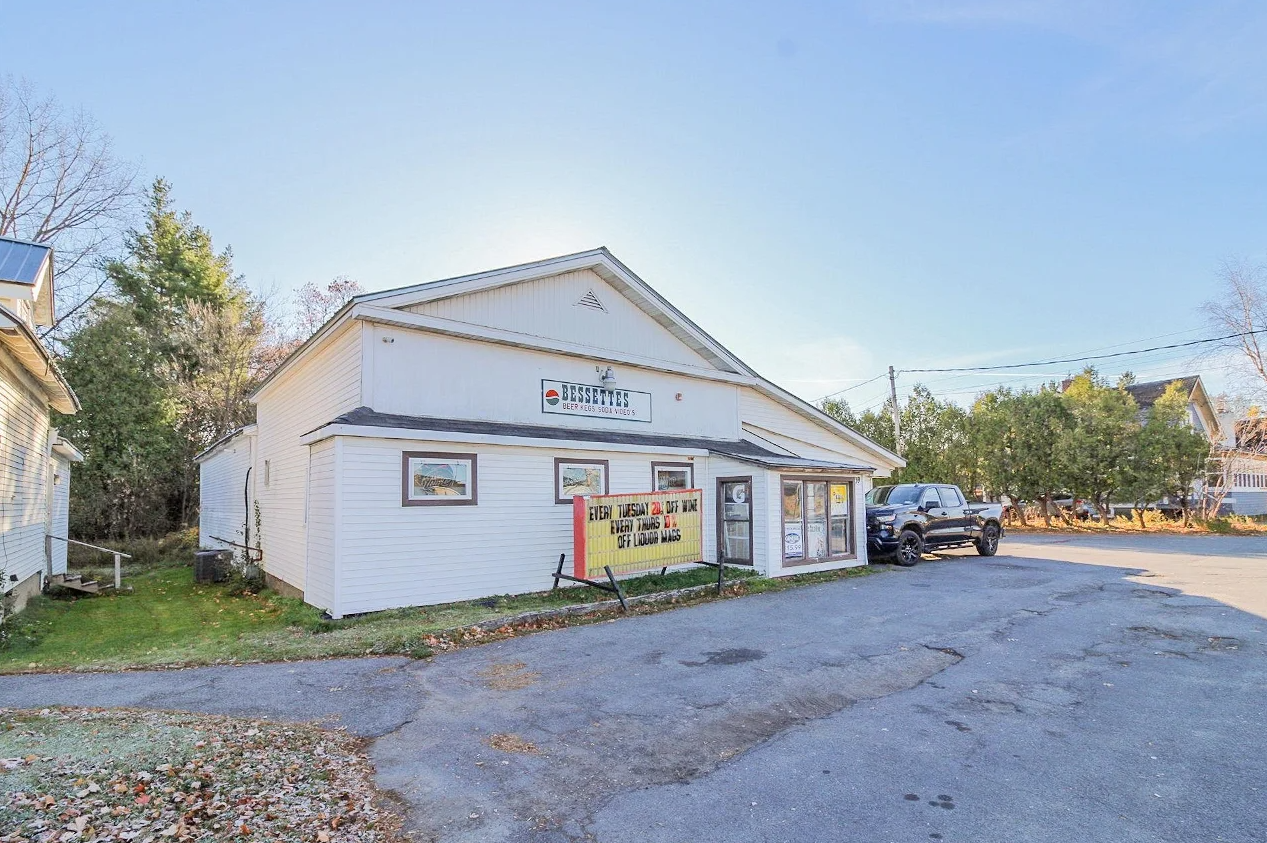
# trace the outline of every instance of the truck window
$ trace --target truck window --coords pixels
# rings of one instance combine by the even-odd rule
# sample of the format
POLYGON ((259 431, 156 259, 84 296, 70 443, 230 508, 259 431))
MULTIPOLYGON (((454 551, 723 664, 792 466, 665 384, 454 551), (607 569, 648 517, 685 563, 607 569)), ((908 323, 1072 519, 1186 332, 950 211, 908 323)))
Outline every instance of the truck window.
POLYGON ((953 487, 938 487, 938 491, 940 496, 942 506, 948 508, 955 508, 963 506, 964 503, 957 489, 953 487))
POLYGON ((941 506, 941 505, 936 488, 928 488, 923 494, 920 501, 920 506, 941 506))

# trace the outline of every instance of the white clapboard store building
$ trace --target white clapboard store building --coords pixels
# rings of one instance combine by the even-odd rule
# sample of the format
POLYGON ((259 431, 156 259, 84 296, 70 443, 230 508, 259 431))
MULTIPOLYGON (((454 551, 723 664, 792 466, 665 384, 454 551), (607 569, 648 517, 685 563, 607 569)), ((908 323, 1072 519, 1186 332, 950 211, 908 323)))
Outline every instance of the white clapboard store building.
POLYGON ((266 380, 255 394, 258 423, 222 440, 200 456, 204 546, 259 545, 269 582, 336 616, 393 608, 547 589, 560 553, 572 555, 572 495, 691 488, 704 490, 706 559, 754 567, 773 576, 866 564, 863 495, 876 475, 886 475, 903 460, 753 372, 603 248, 565 257, 356 297, 266 380))

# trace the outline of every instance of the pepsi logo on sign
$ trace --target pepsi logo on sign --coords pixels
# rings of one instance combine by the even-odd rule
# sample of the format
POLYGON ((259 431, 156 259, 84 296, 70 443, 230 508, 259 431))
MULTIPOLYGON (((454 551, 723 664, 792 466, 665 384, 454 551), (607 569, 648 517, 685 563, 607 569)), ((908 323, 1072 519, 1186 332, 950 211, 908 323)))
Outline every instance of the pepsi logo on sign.
POLYGON ((548 413, 628 421, 651 422, 651 393, 625 389, 608 389, 598 385, 549 380, 542 380, 542 413, 548 413))

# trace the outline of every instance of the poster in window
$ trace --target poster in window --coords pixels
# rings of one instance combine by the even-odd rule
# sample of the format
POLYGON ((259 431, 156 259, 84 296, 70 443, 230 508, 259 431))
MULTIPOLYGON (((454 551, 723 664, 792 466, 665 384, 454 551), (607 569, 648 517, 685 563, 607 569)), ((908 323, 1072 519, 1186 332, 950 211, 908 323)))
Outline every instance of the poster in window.
POLYGON ((783 516, 785 520, 800 520, 802 516, 802 483, 798 481, 783 481, 783 495, 782 502, 783 516))
POLYGON ((786 522, 784 526, 784 559, 801 559, 804 555, 804 550, 802 526, 802 522, 798 520, 791 522, 786 522))
POLYGON ((476 457, 472 454, 444 454, 417 452, 403 452, 404 479, 402 504, 407 505, 450 504, 473 504, 476 498, 476 457))
POLYGON ((692 467, 688 465, 677 465, 653 464, 653 491, 683 491, 692 488, 692 467))
POLYGON ((571 503, 573 496, 602 495, 607 493, 607 461, 599 461, 587 462, 556 459, 556 502, 571 503))
POLYGON ((805 543, 805 553, 808 558, 815 559, 822 559, 827 557, 827 525, 825 521, 819 520, 811 520, 806 524, 805 543))
POLYGON ((722 484, 723 498, 723 519, 729 521, 747 521, 750 517, 749 489, 747 482, 726 482, 722 484))

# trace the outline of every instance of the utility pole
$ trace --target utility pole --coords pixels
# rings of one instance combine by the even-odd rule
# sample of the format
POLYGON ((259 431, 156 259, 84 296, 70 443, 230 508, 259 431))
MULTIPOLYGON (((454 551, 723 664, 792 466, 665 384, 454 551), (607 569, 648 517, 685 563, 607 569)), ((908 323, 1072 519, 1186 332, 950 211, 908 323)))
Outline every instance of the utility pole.
POLYGON ((891 364, 888 369, 890 384, 890 390, 891 408, 897 454, 902 455, 903 450, 900 421, 900 411, 897 399, 896 382, 896 373, 894 368, 891 364))

